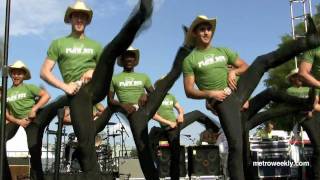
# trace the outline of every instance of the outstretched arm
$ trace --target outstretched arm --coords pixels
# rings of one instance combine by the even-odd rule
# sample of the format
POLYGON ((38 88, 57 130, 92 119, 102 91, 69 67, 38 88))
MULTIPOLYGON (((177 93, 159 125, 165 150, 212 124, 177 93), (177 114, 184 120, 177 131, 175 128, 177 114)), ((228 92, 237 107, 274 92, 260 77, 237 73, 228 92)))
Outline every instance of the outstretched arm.
POLYGON ((39 99, 38 101, 32 108, 28 115, 28 119, 30 120, 34 120, 36 117, 37 111, 47 103, 51 97, 50 96, 46 90, 42 89, 41 89, 38 95, 39 99))
POLYGON ((184 121, 184 110, 181 105, 177 102, 176 102, 174 106, 175 110, 176 109, 178 113, 177 119, 177 123, 182 124, 184 121))
POLYGON ((308 85, 313 86, 319 88, 320 86, 320 81, 318 80, 311 74, 312 64, 308 62, 303 61, 303 63, 302 61, 299 67, 299 75, 301 75, 304 80, 308 85))

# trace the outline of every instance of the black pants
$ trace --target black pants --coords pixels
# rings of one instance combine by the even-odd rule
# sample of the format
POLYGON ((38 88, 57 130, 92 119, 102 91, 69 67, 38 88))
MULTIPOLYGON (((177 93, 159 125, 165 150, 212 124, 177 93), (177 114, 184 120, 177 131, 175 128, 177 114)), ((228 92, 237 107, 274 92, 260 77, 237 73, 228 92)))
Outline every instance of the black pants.
POLYGON ((184 122, 181 124, 175 129, 165 129, 157 127, 155 127, 151 128, 149 135, 149 140, 152 151, 153 156, 153 160, 156 161, 157 158, 156 155, 158 147, 159 140, 164 137, 164 138, 168 140, 170 145, 171 158, 170 169, 170 175, 171 179, 179 179, 179 175, 180 169, 179 169, 180 145, 180 134, 181 130, 182 130, 191 124, 195 122, 198 122, 204 125, 207 129, 210 128, 218 128, 216 124, 209 118, 204 114, 201 112, 197 110, 184 114, 184 122))
POLYGON ((263 55, 258 57, 241 76, 238 82, 237 86, 237 90, 228 97, 222 102, 216 103, 216 109, 223 129, 227 138, 229 147, 228 169, 232 180, 244 180, 243 155, 243 133, 241 119, 241 115, 240 111, 241 107, 244 103, 250 96, 260 81, 264 73, 270 69, 278 66, 286 62, 294 57, 298 55, 302 52, 307 50, 312 49, 320 45, 319 37, 312 35, 305 38, 289 42, 282 46, 278 49, 268 54, 263 55))
POLYGON ((319 132, 320 126, 320 113, 318 112, 314 114, 314 116, 310 119, 305 119, 305 120, 301 122, 302 127, 304 128, 307 133, 310 140, 313 148, 312 167, 312 179, 316 180, 320 180, 320 130, 319 132))
MULTIPOLYGON (((36 177, 41 177, 42 175, 41 157, 39 157, 40 152, 37 150, 41 149, 41 144, 38 144, 38 140, 36 134, 37 129, 38 129, 34 123, 32 123, 26 128, 25 129, 27 136, 27 137, 29 152, 31 156, 30 161, 31 165, 30 176, 31 179, 40 179, 36 177)), ((9 123, 7 124, 6 125, 6 141, 10 140, 16 133, 20 126, 13 123, 9 123)), ((5 166, 6 164, 5 171, 5 179, 11 180, 11 176, 8 164, 7 158, 5 152, 4 160, 5 158, 5 166)))
POLYGON ((180 165, 179 167, 180 161, 180 132, 179 128, 172 129, 168 130, 166 130, 163 128, 157 127, 153 127, 150 132, 149 136, 150 140, 150 143, 152 147, 153 157, 154 157, 154 161, 158 162, 158 158, 156 154, 157 154, 159 140, 164 139, 168 140, 169 144, 170 154, 170 176, 172 180, 179 180, 180 174, 180 165))
POLYGON ((183 123, 179 125, 179 130, 181 131, 185 128, 189 126, 191 124, 195 122, 198 122, 204 125, 206 129, 216 129, 220 128, 206 115, 200 111, 196 110, 189 112, 185 114, 184 115, 184 121, 183 123))

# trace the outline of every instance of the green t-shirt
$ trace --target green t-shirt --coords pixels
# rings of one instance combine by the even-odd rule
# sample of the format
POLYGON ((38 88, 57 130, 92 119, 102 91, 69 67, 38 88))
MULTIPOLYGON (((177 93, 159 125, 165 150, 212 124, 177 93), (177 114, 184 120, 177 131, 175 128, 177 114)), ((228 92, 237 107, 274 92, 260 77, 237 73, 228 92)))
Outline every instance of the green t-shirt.
POLYGON ((320 80, 320 46, 316 48, 308 51, 304 53, 302 57, 302 61, 308 62, 312 64, 311 74, 318 80, 320 80))
POLYGON ((262 138, 266 138, 271 139, 272 137, 272 133, 271 132, 269 133, 267 132, 263 129, 262 129, 258 131, 256 135, 257 136, 262 138))
POLYGON ((294 96, 302 98, 308 98, 309 94, 309 87, 290 87, 286 90, 288 95, 294 96))
POLYGON ((51 44, 47 52, 47 57, 52 60, 57 62, 64 81, 65 83, 74 82, 80 79, 83 74, 90 69, 95 69, 97 63, 100 55, 102 51, 102 46, 97 42, 86 37, 82 39, 76 38, 70 35, 69 36, 63 37, 59 39, 54 40, 51 44))
POLYGON ((145 91, 145 89, 152 87, 152 86, 151 82, 149 78, 146 74, 133 72, 127 73, 129 72, 123 72, 113 76, 112 81, 110 86, 110 90, 111 92, 115 92, 118 98, 120 103, 122 103, 137 104, 140 97, 145 91))
MULTIPOLYGON (((174 112, 174 106, 177 102, 175 97, 173 95, 169 94, 167 94, 162 102, 162 103, 157 112, 161 117, 167 120, 175 122, 176 120, 176 116, 174 112)), ((161 127, 165 127, 168 126, 161 123, 160 123, 161 127)))
POLYGON ((238 57, 237 53, 229 49, 225 48, 216 48, 212 47, 205 50, 199 50, 195 49, 187 56, 183 63, 183 73, 185 77, 190 75, 194 75, 196 84, 200 90, 221 90, 228 86, 227 83, 227 79, 228 71, 227 66, 228 64, 233 65, 238 57))
POLYGON ((10 113, 16 118, 26 118, 34 105, 36 104, 36 97, 39 97, 39 94, 41 90, 40 88, 34 85, 30 84, 23 84, 16 87, 12 87, 8 89, 7 94, 7 106, 10 113))

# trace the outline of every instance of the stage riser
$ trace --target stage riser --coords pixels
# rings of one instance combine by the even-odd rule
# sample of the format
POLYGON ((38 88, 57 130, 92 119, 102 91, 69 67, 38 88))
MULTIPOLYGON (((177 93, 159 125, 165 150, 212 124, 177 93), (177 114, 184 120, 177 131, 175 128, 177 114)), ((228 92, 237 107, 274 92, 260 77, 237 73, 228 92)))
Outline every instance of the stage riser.
MULTIPOLYGON (((78 173, 76 174, 59 174, 59 180, 115 180, 115 179, 112 175, 108 174, 101 174, 99 178, 95 178, 89 175, 87 175, 82 173, 78 173)), ((44 180, 54 180, 54 174, 46 174, 44 178, 44 180)))

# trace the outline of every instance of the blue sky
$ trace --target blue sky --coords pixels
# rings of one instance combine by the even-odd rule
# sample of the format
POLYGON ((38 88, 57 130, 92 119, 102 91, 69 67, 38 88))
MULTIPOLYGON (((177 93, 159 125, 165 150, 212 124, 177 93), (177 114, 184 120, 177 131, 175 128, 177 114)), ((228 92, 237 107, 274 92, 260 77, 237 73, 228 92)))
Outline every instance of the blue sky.
MULTIPOLYGON (((243 1, 231 0, 220 1, 216 0, 155 0, 155 11, 152 18, 152 24, 150 28, 142 33, 134 42, 133 46, 140 49, 141 59, 136 71, 147 73, 153 82, 168 72, 170 68, 177 49, 183 42, 182 24, 189 25, 196 15, 202 14, 217 18, 217 26, 213 41, 214 46, 228 47, 238 52, 247 63, 251 64, 255 57, 276 49, 282 35, 291 33, 290 9, 289 0, 247 0, 243 1)), ((39 70, 46 56, 46 50, 53 39, 66 35, 70 32, 70 26, 63 23, 64 13, 68 5, 74 2, 74 0, 14 0, 11 5, 12 9, 9 54, 9 65, 18 59, 23 60, 31 70, 33 78, 28 82, 40 85, 45 85, 53 98, 64 93, 49 86, 39 78, 39 70)), ((88 36, 104 44, 108 43, 119 30, 138 0, 110 0, 106 1, 96 0, 85 0, 94 12, 93 19, 86 32, 88 36)), ((209 112, 204 109, 204 101, 187 99, 183 91, 182 78, 180 77, 170 92, 175 95, 186 112, 198 109, 211 116, 209 112)), ((193 138, 198 139, 198 134, 203 128, 197 124, 184 130, 182 134, 191 134, 193 138)), ((0 0, 0 36, 3 36, 4 26, 4 16, 5 0, 0 0)), ((263 88, 262 81, 255 92, 260 92, 263 88)), ((183 143, 191 142, 182 138, 183 143)), ((116 72, 121 72, 120 68, 116 67, 116 72)), ((57 67, 54 74, 59 75, 57 67)), ((319 0, 313 2, 313 4, 319 4, 319 0)), ((50 126, 55 129, 55 124, 50 126)), ((151 127, 156 123, 150 123, 151 127)), ((112 121, 117 122, 114 118, 112 121)))

